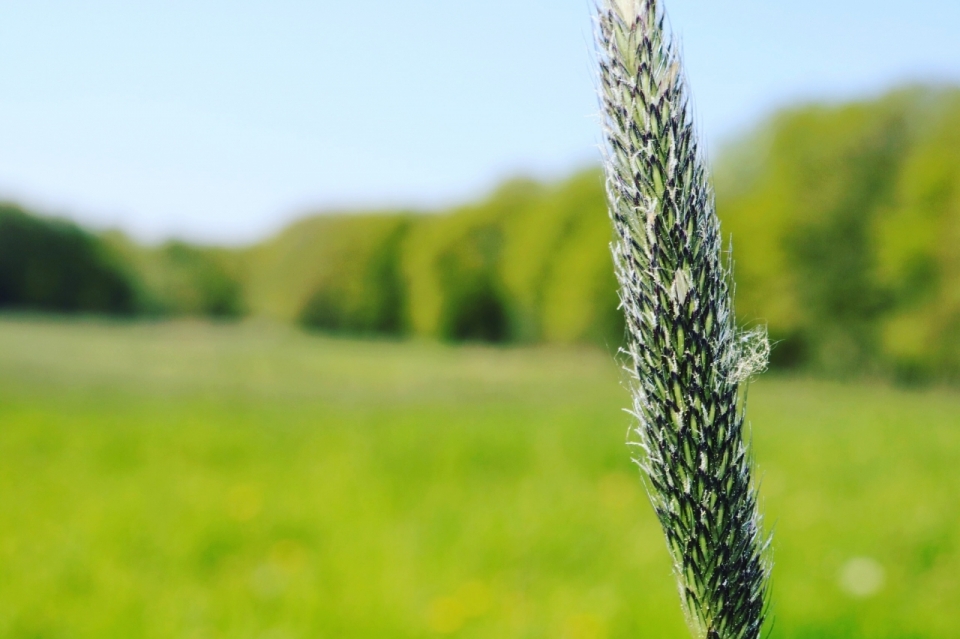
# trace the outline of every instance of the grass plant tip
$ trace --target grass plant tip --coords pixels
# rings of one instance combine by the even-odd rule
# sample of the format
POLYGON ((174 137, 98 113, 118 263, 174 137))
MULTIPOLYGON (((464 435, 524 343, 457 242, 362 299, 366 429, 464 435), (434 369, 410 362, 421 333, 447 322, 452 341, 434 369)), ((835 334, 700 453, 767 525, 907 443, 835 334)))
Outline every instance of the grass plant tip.
POLYGON ((761 636, 767 611, 769 539, 764 538, 749 450, 744 440, 745 385, 751 376, 764 369, 770 351, 765 330, 739 331, 734 320, 730 264, 723 259, 720 227, 706 170, 691 116, 680 59, 665 30, 663 10, 657 0, 598 0, 597 33, 605 170, 609 210, 615 233, 612 250, 628 335, 624 363, 631 377, 633 432, 647 491, 666 538, 688 623, 697 639, 755 639, 761 636))

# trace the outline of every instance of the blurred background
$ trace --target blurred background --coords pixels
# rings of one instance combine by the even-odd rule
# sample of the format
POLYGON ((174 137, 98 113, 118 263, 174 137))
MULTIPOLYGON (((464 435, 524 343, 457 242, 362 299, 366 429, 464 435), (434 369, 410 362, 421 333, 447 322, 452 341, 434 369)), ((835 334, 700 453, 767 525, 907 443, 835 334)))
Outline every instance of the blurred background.
MULTIPOLYGON (((554 637, 576 639, 687 637, 663 539, 626 448, 628 399, 615 357, 624 335, 608 248, 611 235, 600 176, 590 3, 580 0, 467 3, 405 2, 0 2, 0 636, 16 638, 554 637)), ((738 319, 743 326, 767 325, 775 343, 771 369, 751 386, 749 415, 767 525, 774 531, 774 638, 917 638, 960 637, 960 473, 960 4, 946 0, 777 3, 669 1, 666 8, 682 49, 724 233, 733 239, 738 319)))

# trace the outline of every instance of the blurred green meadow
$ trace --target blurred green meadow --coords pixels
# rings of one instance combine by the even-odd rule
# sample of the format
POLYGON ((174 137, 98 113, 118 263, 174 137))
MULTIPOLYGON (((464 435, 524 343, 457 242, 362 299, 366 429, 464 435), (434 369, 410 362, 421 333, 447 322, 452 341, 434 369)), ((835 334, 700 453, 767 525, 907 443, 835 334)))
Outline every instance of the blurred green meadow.
MULTIPOLYGON (((612 355, 590 346, 484 347, 318 337, 286 325, 254 320, 229 325, 185 320, 154 323, 8 316, 0 320, 0 636, 19 639, 150 638, 462 637, 603 639, 687 637, 664 543, 625 445, 627 395, 612 355)), ((843 383, 767 375, 750 388, 750 418, 767 525, 775 529, 774 638, 954 638, 960 636, 960 395, 954 390, 904 390, 867 382, 843 383)))

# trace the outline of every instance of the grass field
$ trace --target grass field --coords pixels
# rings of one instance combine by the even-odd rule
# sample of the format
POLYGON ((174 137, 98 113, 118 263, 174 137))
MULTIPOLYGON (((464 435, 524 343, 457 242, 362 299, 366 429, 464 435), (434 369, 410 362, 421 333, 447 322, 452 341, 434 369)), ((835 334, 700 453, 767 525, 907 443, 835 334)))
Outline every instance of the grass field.
MULTIPOLYGON (((244 639, 453 637, 582 639, 687 637, 663 541, 626 450, 626 395, 611 356, 598 350, 449 348, 427 343, 354 342, 319 338, 272 325, 122 324, 12 317, 0 320, 0 637, 24 639, 219 637, 244 639)), ((750 412, 767 522, 775 528, 775 638, 960 638, 960 394, 767 377, 752 385, 750 412)))

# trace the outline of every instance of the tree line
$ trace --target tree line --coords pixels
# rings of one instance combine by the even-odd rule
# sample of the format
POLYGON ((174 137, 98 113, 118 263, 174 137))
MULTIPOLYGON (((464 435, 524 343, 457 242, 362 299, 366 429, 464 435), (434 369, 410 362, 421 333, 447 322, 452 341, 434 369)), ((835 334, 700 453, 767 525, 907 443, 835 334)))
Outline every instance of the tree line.
MULTIPOLYGON (((600 171, 590 169, 557 184, 512 180, 482 201, 439 213, 400 211, 319 215, 302 220, 258 245, 236 249, 201 247, 179 242, 144 248, 117 233, 96 235, 70 223, 36 216, 13 205, 0 205, 0 308, 145 316, 199 315, 223 318, 262 315, 324 331, 351 335, 420 336, 453 341, 592 343, 614 349, 621 344, 623 332, 608 246, 611 238, 600 171)), ((808 105, 779 112, 747 136, 722 150, 715 165, 715 189, 723 233, 732 236, 737 313, 742 324, 767 324, 774 342, 773 365, 839 375, 863 372, 892 375, 902 380, 960 379, 960 125, 960 90, 927 87, 902 89, 873 100, 833 105, 808 105)))

